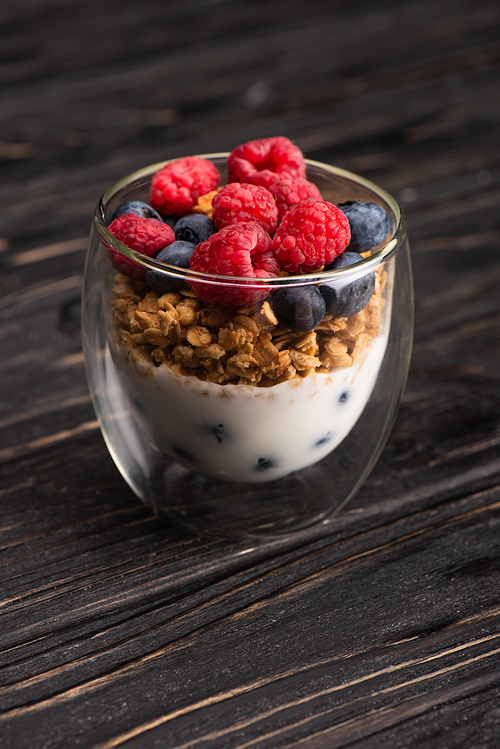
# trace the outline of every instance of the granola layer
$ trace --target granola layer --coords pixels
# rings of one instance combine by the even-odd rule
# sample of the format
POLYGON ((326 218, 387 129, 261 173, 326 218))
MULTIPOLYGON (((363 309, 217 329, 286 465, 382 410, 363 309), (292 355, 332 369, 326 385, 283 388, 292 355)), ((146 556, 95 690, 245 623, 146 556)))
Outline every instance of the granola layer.
POLYGON ((157 366, 168 366, 175 374, 195 376, 203 381, 221 384, 243 384, 261 387, 269 387, 291 379, 306 377, 313 372, 326 373, 351 366, 366 350, 370 343, 379 333, 384 302, 383 294, 387 272, 377 268, 374 293, 365 309, 350 318, 327 315, 314 330, 306 333, 297 332, 279 322, 267 300, 256 306, 236 310, 200 301, 190 289, 159 295, 144 284, 117 273, 111 301, 117 337, 133 359, 144 359, 157 366))

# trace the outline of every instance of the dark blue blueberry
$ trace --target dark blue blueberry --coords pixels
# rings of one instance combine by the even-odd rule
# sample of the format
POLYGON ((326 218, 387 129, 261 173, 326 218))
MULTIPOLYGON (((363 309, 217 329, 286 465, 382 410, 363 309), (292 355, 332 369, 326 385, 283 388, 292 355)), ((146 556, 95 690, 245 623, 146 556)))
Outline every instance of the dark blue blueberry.
POLYGON ((132 201, 121 205, 113 214, 112 220, 120 215, 131 214, 143 217, 144 218, 153 218, 163 223, 164 223, 164 220, 158 212, 154 210, 151 206, 141 201, 132 201))
POLYGON ((196 463, 196 459, 191 452, 180 446, 174 445, 171 448, 172 453, 180 459, 190 463, 196 463))
POLYGON ((135 398, 132 398, 132 402, 137 411, 141 413, 145 413, 145 410, 140 400, 135 398))
POLYGON ((231 437, 229 432, 223 424, 214 425, 212 424, 205 424, 200 427, 204 433, 214 437, 217 441, 219 443, 230 441, 231 437))
POLYGON ((265 458, 259 458, 257 462, 254 467, 254 470, 259 471, 264 471, 277 466, 277 463, 271 459, 265 458))
MULTIPOLYGON (((368 303, 373 293, 375 285, 375 274, 372 272, 340 288, 338 281, 321 285, 320 290, 326 304, 326 312, 336 317, 349 317, 361 311, 368 303)), ((339 256, 324 270, 332 270, 348 266, 363 260, 362 256, 354 252, 346 251, 339 256)))
MULTIPOLYGON (((160 250, 155 257, 156 260, 181 268, 190 268, 190 258, 195 248, 194 244, 182 241, 174 241, 172 244, 165 247, 160 250)), ((169 276, 158 271, 150 269, 146 271, 146 279, 151 288, 159 294, 162 294, 177 290, 185 286, 184 279, 169 276)))
POLYGON ((341 404, 347 402, 347 401, 349 397, 349 393, 346 391, 345 391, 340 395, 339 399, 339 403, 341 404))
POLYGON ((194 214, 180 218, 175 225, 175 233, 176 239, 190 242, 196 245, 203 241, 217 231, 214 222, 208 216, 201 214, 194 214))
POLYGON ((294 330, 300 332, 308 332, 317 327, 325 315, 326 307, 325 301, 317 287, 313 286, 291 287, 277 290, 269 301, 279 321, 287 324, 294 330))
POLYGON ((374 249, 383 243, 386 239, 390 230, 390 220, 385 210, 379 205, 372 202, 349 201, 338 205, 348 219, 351 230, 351 239, 348 249, 357 252, 363 252, 374 249))
POLYGON ((327 434, 318 440, 315 444, 315 446, 319 446, 325 444, 331 440, 333 435, 330 431, 327 434))

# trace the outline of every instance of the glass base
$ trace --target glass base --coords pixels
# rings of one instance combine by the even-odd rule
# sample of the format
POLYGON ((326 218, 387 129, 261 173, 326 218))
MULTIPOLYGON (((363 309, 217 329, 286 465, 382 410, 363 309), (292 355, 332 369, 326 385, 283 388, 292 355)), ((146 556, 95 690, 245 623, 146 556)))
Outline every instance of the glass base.
POLYGON ((331 479, 329 467, 323 465, 327 460, 283 478, 261 485, 227 482, 203 476, 166 459, 154 470, 150 494, 143 499, 160 518, 198 533, 227 538, 238 539, 246 538, 254 540, 276 538, 314 525, 339 511, 351 497, 333 499, 325 489, 331 479))

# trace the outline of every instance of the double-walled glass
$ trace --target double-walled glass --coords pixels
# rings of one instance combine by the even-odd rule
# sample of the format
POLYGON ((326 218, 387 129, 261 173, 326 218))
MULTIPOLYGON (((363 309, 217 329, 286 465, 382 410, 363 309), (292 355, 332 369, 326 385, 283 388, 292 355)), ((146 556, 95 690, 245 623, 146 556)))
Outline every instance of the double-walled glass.
MULTIPOLYGON (((344 506, 370 474, 392 428, 406 380, 412 343, 413 303, 410 258, 403 216, 395 200, 381 188, 358 176, 332 166, 307 160, 307 178, 318 186, 324 199, 336 204, 357 200, 381 204, 390 218, 391 229, 385 244, 357 264, 328 272, 258 281, 202 275, 167 265, 129 250, 106 229, 117 207, 131 200, 147 201, 152 175, 168 161, 145 168, 120 181, 104 194, 93 217, 83 292, 83 341, 89 388, 104 438, 117 467, 138 497, 161 517, 184 524, 197 531, 232 537, 271 537, 297 530, 327 518, 344 506), (355 357, 352 364, 315 372, 300 364, 302 354, 310 356, 308 333, 294 337, 296 376, 269 386, 213 382, 152 358, 152 345, 135 347, 116 316, 116 269, 110 261, 110 248, 165 277, 180 279, 188 293, 201 281, 207 287, 255 289, 256 302, 243 310, 245 320, 258 320, 266 293, 272 326, 273 295, 281 288, 314 286, 339 290, 375 274, 379 298, 374 298, 359 327, 352 317, 342 323, 352 327, 349 353, 355 357)), ((226 153, 204 156, 214 163, 226 183, 226 153)), ((286 331, 277 344, 282 350, 287 344, 286 331)))

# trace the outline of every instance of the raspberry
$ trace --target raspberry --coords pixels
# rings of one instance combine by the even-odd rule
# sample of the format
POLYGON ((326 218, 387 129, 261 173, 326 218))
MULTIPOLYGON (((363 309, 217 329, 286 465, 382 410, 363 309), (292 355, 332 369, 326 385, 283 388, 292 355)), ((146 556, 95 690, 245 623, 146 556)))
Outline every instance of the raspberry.
POLYGON ((187 214, 197 202, 199 197, 216 189, 219 183, 219 174, 215 166, 209 160, 196 157, 186 157, 170 163, 161 169, 153 176, 150 193, 150 204, 163 215, 176 215, 181 216, 187 214))
MULTIPOLYGON (((248 222, 244 224, 232 224, 222 229, 197 246, 191 258, 191 270, 216 275, 241 276, 253 279, 277 277, 279 270, 279 263, 272 250, 272 240, 257 222, 248 222)), ((264 284, 262 289, 248 288, 243 281, 236 285, 213 285, 197 281, 191 283, 193 290, 200 299, 224 306, 237 307, 262 300, 269 294, 269 290, 264 284)))
MULTIPOLYGON (((164 247, 171 244, 175 239, 174 231, 170 226, 152 218, 145 218, 131 214, 124 214, 114 219, 108 228, 111 234, 128 247, 149 257, 153 257, 164 247)), ((146 269, 113 248, 109 246, 109 255, 112 263, 122 274, 138 280, 145 280, 146 269)))
POLYGON ((274 195, 278 209, 279 220, 281 220, 286 212, 297 204, 310 198, 317 199, 321 199, 321 195, 319 190, 316 185, 302 178, 291 178, 284 176, 271 184, 267 189, 274 195))
POLYGON ((273 137, 265 139, 251 141, 239 146, 231 152, 227 160, 229 171, 228 182, 239 182, 250 183, 267 187, 279 178, 282 174, 287 174, 293 177, 305 178, 305 164, 302 152, 287 137, 273 137))
POLYGON ((254 221, 260 224, 265 231, 271 234, 275 231, 278 221, 278 209, 273 195, 264 187, 245 183, 232 183, 223 187, 212 199, 213 211, 212 218, 218 230, 230 224, 254 221))
POLYGON ((287 212, 277 229, 273 241, 273 247, 283 269, 291 274, 302 273, 309 273, 331 262, 344 251, 350 240, 350 230, 349 223, 342 211, 332 204, 322 200, 301 203, 287 212))

